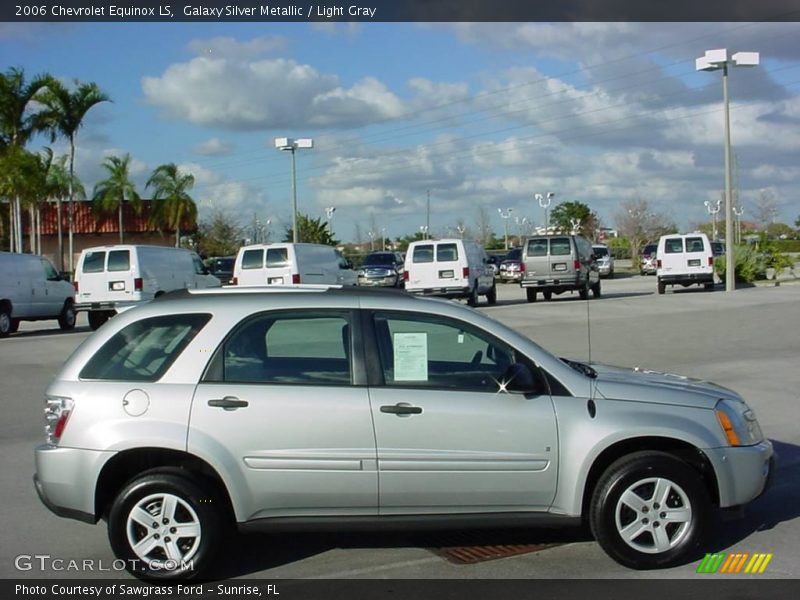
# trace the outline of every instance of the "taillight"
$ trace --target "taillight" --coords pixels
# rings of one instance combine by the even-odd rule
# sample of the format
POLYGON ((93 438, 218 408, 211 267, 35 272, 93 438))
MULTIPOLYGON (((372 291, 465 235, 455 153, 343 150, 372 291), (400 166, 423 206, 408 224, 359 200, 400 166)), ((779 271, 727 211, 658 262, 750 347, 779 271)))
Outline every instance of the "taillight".
POLYGON ((76 294, 79 293, 79 283, 77 280, 73 282, 73 284, 74 290, 76 294))
POLYGON ((293 274, 292 277, 292 283, 296 285, 301 283, 301 279, 299 274, 293 274))
POLYGON ((134 291, 142 292, 143 288, 143 279, 141 278, 135 278, 134 281, 134 291))
POLYGON ((660 269, 662 268, 662 263, 661 259, 657 259, 657 268, 660 269))
POLYGON ((708 266, 713 266, 713 256, 709 256, 708 259, 708 266))
POLYGON ((45 401, 45 431, 47 443, 52 444, 57 444, 63 434, 74 405, 73 399, 62 397, 47 397, 45 401))
POLYGON ((520 262, 519 265, 519 271, 520 273, 524 273, 525 271, 525 264, 524 262, 520 262))
POLYGON ((462 270, 462 278, 467 279, 468 279, 470 274, 470 270, 469 267, 463 267, 462 270))
POLYGON ((410 275, 408 270, 404 271, 403 276, 404 281, 409 281, 410 279, 410 275))
POLYGON ((231 281, 231 284, 234 285, 238 285, 238 277, 233 277, 231 281))
POLYGON ((581 266, 581 264, 580 260, 576 259, 575 261, 574 259, 574 270, 580 270, 581 266))

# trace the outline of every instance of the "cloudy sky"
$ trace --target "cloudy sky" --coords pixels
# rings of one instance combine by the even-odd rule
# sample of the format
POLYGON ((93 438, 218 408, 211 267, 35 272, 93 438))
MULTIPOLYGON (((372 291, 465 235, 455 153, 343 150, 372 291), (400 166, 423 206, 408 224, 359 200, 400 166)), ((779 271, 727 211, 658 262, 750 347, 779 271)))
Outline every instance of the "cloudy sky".
POLYGON ((291 221, 290 155, 274 150, 274 137, 313 137, 315 149, 297 153, 299 211, 324 218, 326 207, 336 207, 333 225, 336 236, 347 241, 376 227, 393 237, 418 231, 426 217, 426 199, 429 192, 431 229, 437 236, 452 235, 455 225, 477 226, 480 206, 488 210, 497 233, 504 228, 497 209, 513 208, 513 215, 540 224, 544 215, 533 194, 555 192, 555 201, 576 200, 586 203, 611 227, 621 202, 642 197, 686 229, 709 219, 703 201, 719 199, 724 183, 721 73, 696 72, 694 59, 713 48, 761 52, 761 67, 730 72, 731 122, 735 161, 734 181, 747 217, 754 219, 756 199, 765 190, 778 200, 778 219, 793 224, 800 210, 800 24, 752 23, 588 23, 432 24, 414 23, 318 24, 296 23, 128 23, 22 24, 0 23, 0 65, 21 67, 29 77, 44 71, 65 80, 95 81, 114 100, 91 110, 77 138, 77 172, 89 189, 102 177, 101 162, 106 155, 131 153, 140 194, 151 171, 161 163, 174 162, 197 177, 193 194, 205 216, 219 209, 237 217, 242 225, 270 220, 274 237, 291 221))

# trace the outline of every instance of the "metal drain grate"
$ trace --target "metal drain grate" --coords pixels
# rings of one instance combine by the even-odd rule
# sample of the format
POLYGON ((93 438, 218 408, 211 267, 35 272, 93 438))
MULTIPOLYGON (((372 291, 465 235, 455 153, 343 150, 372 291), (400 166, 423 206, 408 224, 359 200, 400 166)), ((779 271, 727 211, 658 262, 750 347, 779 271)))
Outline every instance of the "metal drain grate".
POLYGON ((477 546, 461 546, 432 548, 428 550, 455 564, 472 564, 536 552, 552 547, 558 546, 560 544, 524 544, 520 545, 499 545, 477 546))

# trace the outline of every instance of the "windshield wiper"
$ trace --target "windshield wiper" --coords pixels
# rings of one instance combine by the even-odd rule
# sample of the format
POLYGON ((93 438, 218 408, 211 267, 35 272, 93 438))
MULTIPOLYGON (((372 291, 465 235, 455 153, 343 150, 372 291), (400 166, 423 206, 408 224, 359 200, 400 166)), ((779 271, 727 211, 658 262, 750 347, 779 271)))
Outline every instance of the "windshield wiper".
POLYGON ((560 360, 572 368, 588 377, 593 379, 597 377, 597 372, 588 364, 570 360, 562 357, 561 356, 560 360))

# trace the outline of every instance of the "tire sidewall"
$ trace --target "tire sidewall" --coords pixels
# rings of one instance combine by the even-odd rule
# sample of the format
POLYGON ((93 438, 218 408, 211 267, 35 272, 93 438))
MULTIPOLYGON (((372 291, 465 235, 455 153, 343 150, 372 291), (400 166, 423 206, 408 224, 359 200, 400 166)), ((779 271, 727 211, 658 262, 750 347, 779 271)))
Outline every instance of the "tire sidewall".
POLYGON ((112 505, 108 521, 108 536, 113 552, 118 559, 125 561, 126 567, 131 574, 141 579, 164 581, 189 579, 198 576, 207 569, 219 544, 222 528, 220 515, 215 507, 219 503, 198 485, 190 479, 167 473, 154 473, 143 475, 126 485, 117 496, 112 505), (158 493, 167 493, 175 495, 191 506, 199 519, 201 530, 200 546, 190 561, 193 568, 170 571, 162 569, 153 569, 133 551, 127 539, 127 521, 130 510, 144 497, 158 493))
POLYGON ((658 453, 648 453, 626 460, 619 461, 610 467, 601 479, 592 500, 590 520, 592 532, 605 551, 615 560, 625 566, 636 569, 662 568, 675 565, 691 558, 703 539, 711 514, 711 507, 707 492, 698 474, 688 465, 669 455, 658 453), (686 494, 691 505, 692 517, 689 529, 676 547, 660 554, 649 554, 638 551, 627 544, 618 533, 615 516, 617 503, 623 492, 636 482, 653 477, 662 477, 680 486, 686 494))
POLYGON ((77 318, 73 303, 67 300, 58 319, 59 325, 62 330, 72 330, 75 326, 77 318))

